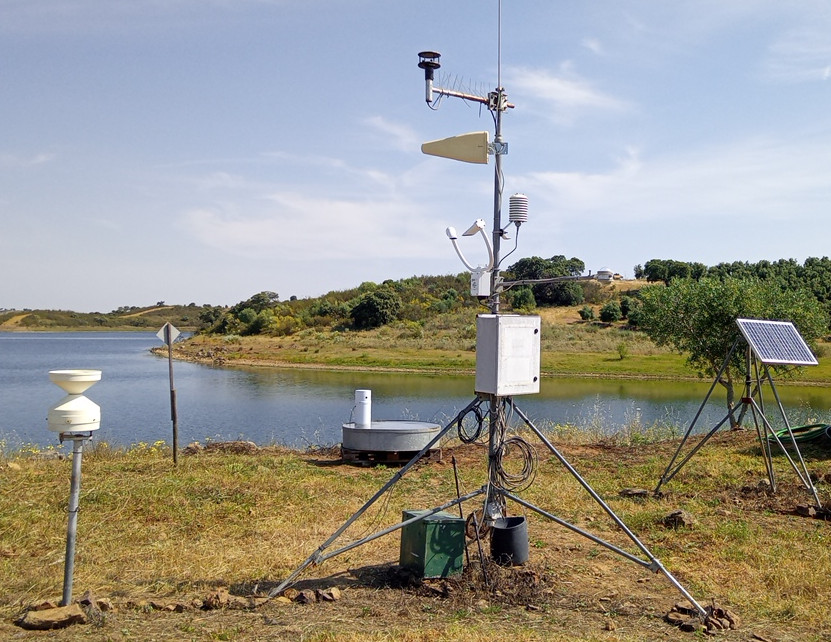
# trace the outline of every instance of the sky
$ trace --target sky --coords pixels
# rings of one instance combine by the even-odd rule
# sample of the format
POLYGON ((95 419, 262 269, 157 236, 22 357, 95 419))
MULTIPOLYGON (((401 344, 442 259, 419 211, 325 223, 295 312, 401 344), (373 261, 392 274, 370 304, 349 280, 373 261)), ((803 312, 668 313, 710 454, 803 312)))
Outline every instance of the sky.
MULTIPOLYGON (((635 266, 654 258, 715 263, 827 256, 831 251, 831 5, 825 0, 594 0, 502 0, 459 0, 402 3, 381 0, 0 0, 0 309, 42 308, 97 312, 158 303, 231 305, 263 290, 276 292, 281 299, 312 297, 374 281, 465 271, 444 232, 448 225, 463 230, 480 217, 494 227, 494 164, 471 164, 422 154, 420 143, 473 131, 495 131, 492 115, 476 103, 446 96, 429 110, 417 52, 434 49, 442 54, 434 85, 483 96, 501 84, 514 106, 502 117, 505 226, 510 194, 525 193, 530 219, 502 245, 502 268, 523 257, 578 257, 592 273, 606 267, 631 279, 635 266)), ((488 258, 480 237, 459 239, 469 263, 484 264, 488 258)))

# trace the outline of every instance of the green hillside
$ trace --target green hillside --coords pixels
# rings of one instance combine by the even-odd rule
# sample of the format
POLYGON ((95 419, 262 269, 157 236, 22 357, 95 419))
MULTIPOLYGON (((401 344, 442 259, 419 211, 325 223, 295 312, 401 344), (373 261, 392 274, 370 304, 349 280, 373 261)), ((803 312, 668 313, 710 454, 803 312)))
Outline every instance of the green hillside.
POLYGON ((158 305, 146 307, 126 306, 107 313, 94 312, 87 313, 59 310, 7 310, 0 313, 0 331, 46 331, 69 330, 89 331, 100 330, 146 330, 159 329, 168 321, 181 330, 194 331, 200 326, 199 317, 207 306, 198 306, 193 303, 186 305, 166 305, 162 303, 158 305))

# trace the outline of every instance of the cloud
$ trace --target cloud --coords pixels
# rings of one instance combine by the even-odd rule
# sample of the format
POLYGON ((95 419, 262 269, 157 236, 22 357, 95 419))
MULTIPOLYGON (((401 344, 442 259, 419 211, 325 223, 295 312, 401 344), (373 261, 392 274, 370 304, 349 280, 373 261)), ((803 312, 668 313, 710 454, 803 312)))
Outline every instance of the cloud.
POLYGON ((241 214, 238 205, 191 209, 184 214, 181 227, 198 242, 222 252, 242 256, 271 256, 287 260, 358 260, 362 258, 401 258, 426 256, 424 249, 435 245, 432 235, 418 219, 416 208, 409 203, 392 199, 364 200, 338 200, 289 192, 271 193, 267 202, 254 211, 249 207, 241 214))
POLYGON ((603 47, 601 43, 598 39, 594 38, 585 38, 581 41, 581 45, 586 49, 597 55, 603 55, 605 52, 603 47))
POLYGON ((559 124, 571 124, 579 113, 591 110, 602 112, 618 112, 630 109, 630 105, 626 102, 599 90, 589 81, 576 74, 570 62, 564 62, 556 73, 546 69, 537 69, 525 67, 513 67, 506 70, 507 83, 512 89, 512 93, 521 94, 531 105, 535 102, 548 105, 550 118, 559 124))
POLYGON ((550 207, 574 217, 613 217, 618 220, 660 222, 670 225, 673 220, 688 220, 692 218, 717 224, 742 225, 758 220, 794 221, 813 218, 817 224, 825 220, 831 189, 827 179, 827 169, 831 164, 831 145, 826 141, 792 141, 757 138, 730 144, 702 148, 683 154, 646 158, 636 149, 629 149, 609 171, 593 173, 579 172, 540 172, 525 178, 536 185, 523 187, 550 201, 550 207))
POLYGON ((792 30, 784 34, 769 47, 768 56, 763 66, 763 75, 774 82, 785 82, 794 83, 824 81, 828 79, 831 68, 831 38, 828 28, 818 29, 812 27, 792 30))
POLYGON ((27 168, 49 163, 56 159, 57 155, 53 153, 40 153, 27 157, 22 157, 14 154, 4 153, 0 153, 0 167, 5 168, 27 168))
POLYGON ((364 124, 371 130, 380 135, 387 145, 399 151, 411 152, 419 147, 419 139, 414 130, 409 126, 401 123, 397 123, 378 115, 364 119, 364 124))

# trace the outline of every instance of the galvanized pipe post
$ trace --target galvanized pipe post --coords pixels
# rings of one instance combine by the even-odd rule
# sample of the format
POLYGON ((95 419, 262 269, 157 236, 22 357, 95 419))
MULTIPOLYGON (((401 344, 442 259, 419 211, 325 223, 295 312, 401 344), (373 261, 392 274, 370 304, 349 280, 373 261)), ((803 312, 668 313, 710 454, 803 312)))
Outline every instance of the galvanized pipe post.
POLYGON ((81 467, 84 441, 91 439, 90 435, 72 433, 67 436, 61 434, 61 440, 68 439, 73 441, 72 465, 69 504, 68 509, 68 515, 67 538, 65 558, 63 593, 61 605, 68 606, 72 600, 72 594, 75 548, 77 533, 77 523, 79 508, 81 476, 81 467))

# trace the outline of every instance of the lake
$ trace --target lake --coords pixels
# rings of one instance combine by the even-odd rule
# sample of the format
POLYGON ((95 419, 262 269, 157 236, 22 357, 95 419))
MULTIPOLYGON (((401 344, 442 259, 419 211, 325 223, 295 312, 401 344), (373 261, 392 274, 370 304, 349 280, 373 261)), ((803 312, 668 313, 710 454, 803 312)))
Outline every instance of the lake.
MULTIPOLYGON (((195 441, 237 439, 296 447, 340 444, 342 424, 350 420, 356 388, 372 390, 372 419, 408 419, 446 424, 473 399, 473 376, 434 375, 257 368, 217 368, 178 361, 174 363, 180 446, 195 441)), ((101 407, 101 426, 94 439, 117 445, 173 441, 167 359, 150 353, 150 348, 162 345, 153 332, 84 332, 62 333, 22 332, 0 334, 0 448, 15 449, 28 444, 40 446, 58 444, 57 434, 47 431, 46 418, 49 407, 62 398, 64 392, 48 380, 49 369, 101 369, 103 378, 85 394, 101 407)), ((710 382, 657 382, 556 378, 543 378, 540 394, 514 397, 517 404, 541 429, 560 423, 612 434, 625 426, 673 425, 683 434, 706 395, 710 382)), ((831 390, 827 387, 800 387, 776 380, 792 425, 831 421, 831 390)), ((705 430, 724 417, 724 393, 717 389, 697 425, 705 430)))

